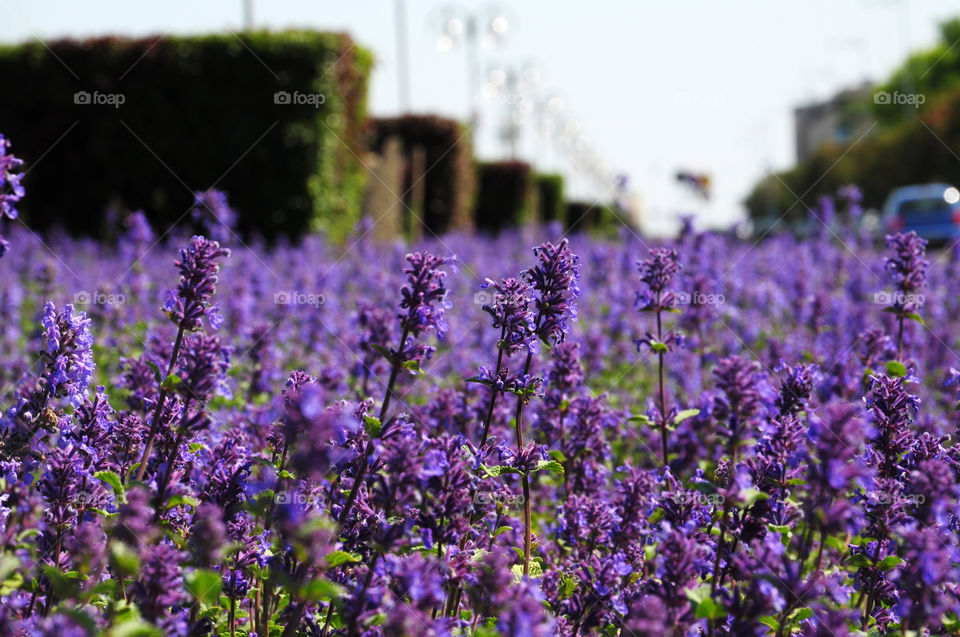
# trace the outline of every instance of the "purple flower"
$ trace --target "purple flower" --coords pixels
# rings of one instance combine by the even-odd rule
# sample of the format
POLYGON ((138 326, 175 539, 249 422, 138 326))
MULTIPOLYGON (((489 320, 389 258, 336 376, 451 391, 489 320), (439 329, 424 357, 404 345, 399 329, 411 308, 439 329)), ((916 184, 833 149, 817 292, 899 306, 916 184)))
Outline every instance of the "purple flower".
POLYGON ((483 305, 482 310, 488 313, 493 319, 493 327, 500 329, 503 335, 500 347, 507 356, 511 356, 527 345, 534 332, 533 316, 530 309, 531 297, 531 288, 524 281, 514 278, 504 278, 499 284, 487 278, 481 287, 494 289, 492 303, 483 305))
POLYGON ((555 345, 563 341, 569 330, 568 321, 577 319, 577 298, 580 293, 578 285, 580 278, 579 257, 571 252, 568 241, 565 237, 556 245, 546 242, 535 248, 534 253, 539 262, 523 274, 536 293, 535 303, 537 312, 534 322, 536 337, 548 345, 555 345))
POLYGON ((220 266, 218 259, 229 257, 230 251, 221 247, 216 241, 211 241, 201 236, 194 236, 186 248, 180 250, 181 257, 175 264, 180 272, 180 281, 176 290, 168 290, 168 297, 164 305, 165 312, 179 327, 186 331, 194 331, 200 328, 202 319, 206 319, 215 330, 221 321, 216 307, 210 307, 209 302, 216 288, 220 266))
POLYGON ((206 403, 214 393, 218 392, 229 397, 229 391, 226 385, 226 377, 230 364, 230 350, 221 344, 219 337, 199 332, 184 337, 183 346, 178 361, 177 373, 180 379, 178 388, 184 399, 206 403))
POLYGON ((226 193, 216 189, 211 189, 206 191, 199 191, 195 193, 195 201, 192 213, 192 219, 199 229, 220 242, 226 242, 233 238, 237 220, 237 214, 229 205, 226 193))
POLYGON ((676 250, 669 248, 650 249, 650 257, 637 263, 641 275, 640 280, 647 285, 648 291, 637 292, 636 304, 640 311, 646 311, 661 312, 674 307, 676 299, 674 293, 667 288, 680 269, 676 250))
POLYGON ((23 173, 17 171, 22 166, 23 162, 8 152, 11 143, 0 133, 0 217, 4 216, 12 220, 17 218, 18 213, 14 205, 24 196, 24 189, 21 183, 23 173))
POLYGON ((49 392, 53 396, 66 395, 74 406, 78 407, 82 405, 87 389, 92 378, 95 365, 92 352, 93 338, 90 332, 90 321, 83 312, 75 312, 73 305, 69 304, 58 314, 53 303, 48 301, 45 305, 43 319, 45 351, 40 354, 46 365, 43 377, 49 392))
POLYGON ((455 258, 438 257, 426 252, 418 252, 406 256, 409 265, 403 270, 409 281, 401 288, 402 300, 400 306, 407 312, 398 314, 403 329, 415 337, 435 329, 438 338, 442 338, 448 329, 444 317, 444 309, 450 306, 446 300, 447 290, 444 285, 446 273, 441 266, 455 263, 455 258))
POLYGON ((165 617, 168 608, 188 602, 189 597, 183 587, 180 565, 183 555, 173 544, 164 541, 154 546, 145 545, 141 553, 143 563, 139 577, 130 589, 131 595, 136 602, 141 614, 152 622, 157 623, 165 617))

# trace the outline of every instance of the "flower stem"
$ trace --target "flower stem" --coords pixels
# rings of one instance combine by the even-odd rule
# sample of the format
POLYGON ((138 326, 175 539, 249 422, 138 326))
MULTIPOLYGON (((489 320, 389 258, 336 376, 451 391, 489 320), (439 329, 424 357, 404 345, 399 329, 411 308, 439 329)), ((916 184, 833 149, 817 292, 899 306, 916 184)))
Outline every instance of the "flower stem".
MULTIPOLYGON (((168 394, 168 390, 161 387, 153 417, 151 424, 151 428, 141 457, 140 464, 137 474, 137 480, 143 480, 149 459, 156 436, 159 430, 161 414, 168 394)), ((182 324, 178 330, 167 371, 167 378, 172 373, 176 363, 182 343, 184 332, 182 324)))

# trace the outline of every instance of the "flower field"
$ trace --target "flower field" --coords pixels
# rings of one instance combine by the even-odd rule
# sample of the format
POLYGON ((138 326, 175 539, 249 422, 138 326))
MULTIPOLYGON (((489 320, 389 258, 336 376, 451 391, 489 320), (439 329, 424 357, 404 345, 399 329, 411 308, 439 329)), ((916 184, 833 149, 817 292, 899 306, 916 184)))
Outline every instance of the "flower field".
MULTIPOLYGON (((10 223, 0 270, 0 464, 0 635, 521 635, 944 635, 959 630, 957 404, 960 257, 950 249, 926 254, 922 239, 900 234, 881 246, 864 234, 834 226, 803 242, 783 234, 755 243, 687 227, 675 240, 652 242, 625 230, 619 238, 563 237, 553 228, 525 229, 493 238, 452 235, 413 246, 373 242, 362 227, 341 247, 312 236, 296 246, 242 242, 230 229, 230 205, 218 193, 204 193, 181 229, 152 229, 138 212, 119 216, 116 237, 101 241, 37 235, 10 223)), ((21 194, 7 174, 6 216, 21 194)))

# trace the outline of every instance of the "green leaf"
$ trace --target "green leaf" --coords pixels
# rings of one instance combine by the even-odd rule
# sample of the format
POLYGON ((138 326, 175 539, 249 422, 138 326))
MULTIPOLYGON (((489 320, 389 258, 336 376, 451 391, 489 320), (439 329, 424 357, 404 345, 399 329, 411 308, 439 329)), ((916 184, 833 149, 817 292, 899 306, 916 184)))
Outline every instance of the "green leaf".
POLYGON ((373 416, 364 416, 364 427, 367 434, 372 438, 378 438, 382 429, 382 424, 380 420, 373 416))
MULTIPOLYGON (((531 560, 529 567, 529 578, 538 578, 542 577, 542 568, 541 564, 533 560, 531 560)), ((522 581, 523 577, 523 564, 516 564, 511 567, 511 571, 514 576, 516 581, 522 581)))
POLYGON ((885 366, 888 375, 892 377, 902 377, 907 374, 907 370, 904 364, 898 361, 893 360, 887 362, 885 366))
POLYGON ((121 479, 119 475, 112 471, 99 471, 94 474, 95 478, 104 482, 111 486, 116 496, 122 495, 124 491, 121 479))
POLYGON ((651 422, 650 418, 644 414, 638 414, 640 415, 635 415, 628 418, 628 422, 638 422, 642 424, 650 424, 651 422))
POLYGON ((389 348, 379 344, 371 344, 370 348, 385 358, 389 362, 393 365, 394 358, 392 353, 389 348))
POLYGON ((868 556, 862 553, 858 553, 851 555, 847 561, 848 564, 858 568, 867 567, 872 566, 872 563, 868 556))
POLYGON ((189 505, 195 509, 199 504, 196 498, 183 494, 177 494, 170 497, 166 503, 166 508, 169 509, 182 505, 189 505))
POLYGON ((559 461, 557 462, 563 463, 567 460, 563 453, 559 450, 555 450, 548 451, 548 455, 554 460, 559 461))
POLYGON ((678 425, 684 421, 688 419, 700 415, 700 409, 693 408, 680 411, 673 419, 673 424, 678 425))
POLYGON ((300 588, 299 592, 300 598, 310 601, 327 601, 341 598, 345 593, 344 589, 339 585, 326 579, 318 578, 308 582, 300 588))
POLYGON ((565 574, 561 575, 559 591, 561 599, 567 599, 571 597, 575 591, 577 582, 573 576, 565 574))
POLYGON ((905 561, 899 557, 895 555, 888 555, 879 562, 878 567, 880 570, 885 571, 889 570, 898 566, 905 561))
POLYGON ((67 599, 71 598, 79 591, 80 583, 83 577, 75 571, 71 571, 67 573, 63 573, 56 567, 52 565, 45 565, 42 570, 49 580, 56 596, 61 599, 67 599))
POLYGON ((533 471, 546 470, 556 474, 564 475, 564 468, 562 464, 555 460, 541 460, 533 471))
POLYGON ((161 630, 147 623, 140 620, 133 620, 124 622, 114 627, 107 633, 108 637, 163 637, 161 630))
POLYGON ((668 346, 664 343, 655 341, 651 343, 651 350, 656 353, 660 354, 664 354, 668 353, 668 346))
POLYGON ((917 313, 906 313, 904 317, 915 321, 919 323, 924 326, 926 326, 923 318, 917 313))
POLYGON ((419 361, 415 360, 410 360, 402 363, 402 367, 411 373, 415 375, 424 373, 422 369, 421 369, 419 361))
POLYGON ((326 560, 329 568, 334 568, 346 563, 356 563, 361 561, 361 556, 340 550, 335 550, 326 556, 326 560))
POLYGON ((791 621, 799 622, 809 618, 813 616, 813 611, 808 607, 798 608, 791 616, 791 621))
POLYGON ((15 555, 8 553, 3 553, 0 557, 0 581, 6 581, 9 577, 15 573, 20 566, 21 562, 15 555))
POLYGON ((494 531, 493 537, 495 538, 502 534, 513 530, 513 527, 509 526, 501 526, 494 531))
POLYGON ((182 381, 175 373, 171 373, 165 378, 161 384, 161 389, 169 391, 175 391, 180 385, 182 381))
POLYGON ((512 473, 520 473, 517 469, 513 467, 502 465, 489 466, 481 465, 481 469, 484 473, 486 477, 499 477, 500 475, 512 473))
POLYGON ((161 383, 161 379, 163 378, 162 372, 157 364, 151 361, 145 361, 148 367, 153 370, 156 383, 161 383))
POLYGON ((767 615, 762 617, 758 618, 758 621, 763 624, 775 631, 780 628, 780 624, 775 617, 767 615))
POLYGON ((138 555, 132 549, 122 542, 112 542, 110 546, 110 563, 121 575, 134 576, 139 572, 140 563, 138 555))
POLYGON ((213 571, 205 569, 197 569, 185 575, 184 580, 186 590, 198 600, 204 606, 217 606, 219 603, 220 595, 222 588, 222 580, 220 575, 213 571))
POLYGON ((712 620, 720 619, 726 616, 726 611, 723 606, 716 603, 712 598, 709 598, 704 600, 696 606, 695 613, 695 618, 704 618, 712 620))

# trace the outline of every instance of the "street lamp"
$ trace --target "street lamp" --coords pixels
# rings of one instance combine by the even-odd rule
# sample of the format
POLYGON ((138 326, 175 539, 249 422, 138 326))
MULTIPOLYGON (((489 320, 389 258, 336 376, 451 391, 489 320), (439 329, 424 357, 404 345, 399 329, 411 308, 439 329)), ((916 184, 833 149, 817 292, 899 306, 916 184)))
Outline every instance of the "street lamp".
POLYGON ((509 27, 508 20, 498 7, 491 5, 479 11, 466 10, 457 6, 449 5, 440 10, 440 33, 437 40, 438 50, 443 53, 451 51, 461 45, 465 48, 467 69, 468 107, 470 114, 470 125, 475 126, 477 122, 477 113, 476 98, 478 91, 481 46, 491 49, 497 48, 501 43, 509 27))

